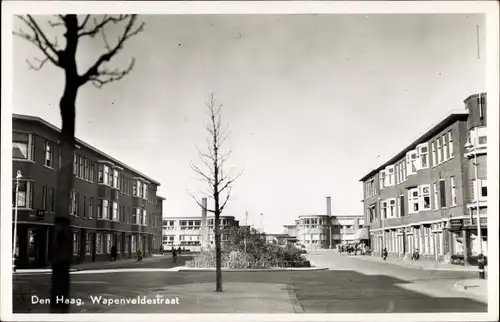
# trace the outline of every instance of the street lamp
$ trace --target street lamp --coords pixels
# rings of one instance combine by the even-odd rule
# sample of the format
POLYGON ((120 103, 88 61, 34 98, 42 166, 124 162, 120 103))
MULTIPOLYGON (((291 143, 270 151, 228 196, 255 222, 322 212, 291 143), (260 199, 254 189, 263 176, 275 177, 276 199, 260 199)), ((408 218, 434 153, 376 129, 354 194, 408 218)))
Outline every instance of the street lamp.
MULTIPOLYGON (((474 165, 475 175, 476 204, 477 220, 477 234, 479 242, 479 252, 478 256, 483 254, 482 247, 482 237, 480 217, 479 200, 479 193, 480 187, 478 177, 478 170, 477 153, 475 148, 471 141, 470 140, 466 143, 465 148, 470 152, 472 149, 472 153, 474 158, 474 162, 471 163, 474 165)), ((470 153, 468 157, 469 159, 470 157, 470 153)))
POLYGON ((14 271, 15 269, 16 247, 17 237, 17 228, 18 208, 18 201, 19 185, 19 181, 22 177, 22 174, 20 170, 18 170, 16 176, 16 185, 15 200, 15 204, 14 225, 13 243, 12 260, 12 267, 14 271))

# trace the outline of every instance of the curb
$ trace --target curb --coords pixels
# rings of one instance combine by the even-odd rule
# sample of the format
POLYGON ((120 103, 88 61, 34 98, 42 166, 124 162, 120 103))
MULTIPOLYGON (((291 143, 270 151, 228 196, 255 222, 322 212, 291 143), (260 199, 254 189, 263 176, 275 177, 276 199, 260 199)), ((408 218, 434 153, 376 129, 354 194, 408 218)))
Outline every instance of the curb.
MULTIPOLYGON (((14 270, 13 275, 24 275, 43 274, 52 274, 52 269, 19 269, 15 271, 14 270)), ((77 269, 71 269, 68 271, 73 272, 75 272, 79 270, 77 269)))
MULTIPOLYGON (((267 272, 274 271, 272 272, 279 271, 317 271, 328 270, 328 268, 323 266, 319 266, 318 267, 314 267, 292 268, 276 268, 254 269, 241 269, 222 268, 222 271, 231 272, 267 272)), ((179 267, 177 271, 180 272, 212 272, 216 270, 215 268, 197 268, 179 267)))
POLYGON ((381 261, 368 259, 364 259, 359 257, 351 257, 353 258, 368 261, 375 262, 388 265, 392 265, 410 269, 423 270, 447 271, 466 272, 479 273, 479 269, 469 269, 455 268, 435 267, 415 266, 405 265, 398 262, 394 263, 394 262, 381 261))

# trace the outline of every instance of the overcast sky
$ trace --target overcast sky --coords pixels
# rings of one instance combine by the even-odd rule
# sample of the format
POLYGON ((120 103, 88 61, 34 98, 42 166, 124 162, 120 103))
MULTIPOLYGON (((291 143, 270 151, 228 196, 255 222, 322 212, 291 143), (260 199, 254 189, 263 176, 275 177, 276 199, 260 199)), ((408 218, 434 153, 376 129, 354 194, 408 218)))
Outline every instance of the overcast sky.
MULTIPOLYGON (((195 191, 199 184, 189 166, 190 160, 197 161, 196 144, 204 146, 206 135, 203 128, 206 119, 205 103, 212 91, 223 107, 223 122, 230 126, 232 133, 225 147, 234 149, 229 163, 244 174, 234 185, 233 198, 225 213, 243 221, 245 209, 249 210, 249 224, 260 226, 260 212, 267 232, 281 232, 283 224, 292 224, 300 214, 326 214, 325 197, 331 196, 333 214, 362 214, 362 187, 358 180, 371 169, 394 155, 450 110, 464 108, 463 101, 467 96, 485 90, 484 21, 480 15, 434 15, 245 15, 140 16, 146 24, 143 33, 130 40, 111 66, 125 66, 132 56, 136 59, 135 70, 122 81, 107 85, 99 90, 88 84, 78 93, 76 136, 162 183, 158 192, 167 199, 164 205, 164 216, 198 216, 200 211, 185 189, 195 191), (478 59, 477 32, 478 24, 480 45, 478 59)), ((34 46, 14 37, 14 113, 39 116, 57 126, 61 125, 58 103, 63 85, 63 72, 47 64, 40 72, 29 70, 24 59, 41 56, 34 46)), ((79 46, 80 72, 104 49, 100 36, 79 46)), ((62 29, 52 29, 44 23, 45 30, 63 43, 62 29)), ((116 36, 120 26, 108 29, 109 40, 116 36)))

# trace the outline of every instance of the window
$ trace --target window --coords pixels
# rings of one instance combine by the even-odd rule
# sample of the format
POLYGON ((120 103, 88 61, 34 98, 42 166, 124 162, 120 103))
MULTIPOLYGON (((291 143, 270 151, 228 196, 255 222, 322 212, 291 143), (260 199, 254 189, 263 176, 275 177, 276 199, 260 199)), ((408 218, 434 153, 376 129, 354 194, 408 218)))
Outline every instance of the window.
POLYGON ((445 184, 445 180, 443 179, 439 181, 440 202, 440 208, 446 208, 446 195, 445 184))
POLYGON ((42 203, 41 208, 42 210, 46 210, 47 208, 47 186, 45 185, 43 186, 42 187, 42 203))
POLYGON ((434 183, 433 185, 434 201, 434 208, 435 210, 439 210, 439 203, 438 194, 437 183, 434 183))
POLYGON ((98 167, 98 183, 104 184, 106 185, 110 185, 109 171, 109 167, 108 166, 103 164, 99 164, 98 167))
POLYGON ((88 209, 88 218, 91 219, 93 218, 93 210, 94 198, 90 197, 92 198, 89 198, 88 209))
POLYGON ((78 216, 79 206, 79 194, 74 191, 72 191, 71 196, 71 202, 70 209, 70 213, 75 216, 78 216))
POLYGON ((431 145, 432 145, 432 162, 433 166, 435 166, 439 163, 437 161, 436 146, 436 141, 433 141, 431 145))
POLYGON ((487 128, 485 127, 477 127, 475 130, 476 140, 476 144, 478 147, 482 147, 487 145, 487 128))
POLYGON ((437 138, 436 140, 437 150, 437 164, 439 164, 443 162, 443 157, 441 145, 441 138, 437 138))
POLYGON ((98 206, 98 218, 101 219, 109 219, 109 206, 108 200, 107 200, 101 199, 98 206))
POLYGON ((389 202, 388 212, 388 216, 389 218, 393 218, 396 217, 396 201, 395 199, 391 199, 387 202, 389 202))
POLYGON ((446 134, 444 134, 442 135, 443 149, 443 161, 446 161, 450 159, 448 145, 448 139, 446 134))
POLYGON ((112 220, 114 221, 118 221, 118 203, 116 202, 112 202, 112 220))
POLYGON ((382 220, 388 219, 387 218, 387 203, 388 202, 385 201, 381 202, 382 210, 382 220))
POLYGON ((147 212, 144 208, 143 213, 143 214, 142 221, 143 219, 142 225, 146 226, 147 224, 147 212))
POLYGON ((93 162, 90 167, 89 180, 92 182, 94 182, 95 169, 95 165, 93 162))
POLYGON ((77 232, 73 232, 73 255, 78 255, 80 252, 79 245, 80 247, 79 233, 77 232))
POLYGON ((92 248, 91 249, 92 241, 92 233, 87 232, 86 234, 85 243, 85 254, 91 254, 92 248))
POLYGON ((53 145, 51 142, 47 141, 45 141, 45 157, 44 164, 46 167, 53 168, 53 145))
POLYGON ((405 215, 405 206, 404 202, 405 200, 405 196, 403 195, 402 194, 399 198, 399 213, 400 217, 404 217, 405 215))
POLYGON ((84 164, 85 158, 82 156, 80 156, 79 161, 79 178, 84 179, 85 179, 85 169, 84 164))
POLYGON ((386 186, 393 186, 394 184, 394 166, 392 165, 385 168, 386 175, 386 186))
MULTIPOLYGON (((480 193, 479 197, 479 201, 486 201, 487 199, 487 180, 485 179, 479 179, 479 193, 480 193)), ((474 180, 472 180, 472 185, 473 201, 477 201, 477 196, 476 181, 474 180)))
POLYGON ((87 202, 85 195, 83 198, 83 216, 81 217, 86 218, 87 216, 87 206, 86 208, 87 202))
POLYGON ((48 188, 48 203, 47 201, 48 207, 48 211, 52 213, 55 211, 55 189, 53 188, 48 188))
POLYGON ((133 235, 131 237, 131 250, 132 254, 134 252, 136 252, 136 237, 137 236, 133 235))
POLYGON ((420 210, 424 211, 426 210, 430 210, 431 208, 430 186, 431 185, 421 185, 423 186, 419 186, 420 202, 420 210))
POLYGON ((419 193, 418 188, 408 189, 408 201, 409 207, 408 211, 410 214, 413 213, 417 213, 419 210, 419 193))
POLYGON ((12 149, 12 155, 14 159, 18 159, 34 161, 34 148, 33 135, 25 133, 13 132, 12 141, 13 145, 12 149))
POLYGON ((147 185, 145 184, 143 184, 143 195, 142 197, 147 200, 148 198, 148 192, 147 185))
POLYGON ((416 163, 418 158, 417 151, 415 150, 407 153, 406 158, 407 170, 407 174, 408 176, 414 174, 418 171, 417 165, 416 163))
POLYGON ((137 215, 136 208, 132 208, 132 222, 133 224, 137 224, 138 218, 137 220, 137 215))
POLYGON ((90 171, 89 163, 90 163, 88 159, 86 157, 84 160, 84 179, 86 180, 90 180, 90 176, 89 169, 90 171))
POLYGON ((113 169, 113 180, 112 184, 113 188, 114 188, 118 189, 119 185, 118 187, 118 170, 114 169, 113 169))
POLYGON ((140 225, 141 225, 141 224, 143 220, 142 221, 142 216, 141 209, 137 208, 136 209, 136 220, 135 224, 140 225))
POLYGON ((96 250, 96 254, 102 254, 102 233, 98 232, 97 234, 96 232, 95 240, 96 250))
POLYGON ((429 164, 429 158, 428 143, 422 143, 424 144, 419 144, 417 147, 420 160, 419 165, 419 169, 421 169, 428 168, 429 164))
POLYGON ((456 206, 457 204, 456 191, 456 187, 455 178, 453 175, 450 179, 451 193, 451 206, 456 206))
POLYGON ((76 176, 78 176, 78 157, 76 153, 74 153, 73 170, 73 174, 76 176))
POLYGON ((452 136, 452 132, 450 129, 447 134, 448 136, 448 144, 449 144, 448 148, 449 154, 450 159, 453 158, 454 154, 453 140, 452 136))

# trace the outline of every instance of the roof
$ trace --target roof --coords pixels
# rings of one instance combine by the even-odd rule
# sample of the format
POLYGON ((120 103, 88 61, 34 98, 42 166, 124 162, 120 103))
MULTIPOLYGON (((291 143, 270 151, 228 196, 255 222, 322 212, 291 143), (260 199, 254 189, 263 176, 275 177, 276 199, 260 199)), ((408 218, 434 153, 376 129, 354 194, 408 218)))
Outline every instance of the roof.
POLYGON ((388 166, 393 164, 405 156, 407 152, 414 150, 417 145, 426 141, 434 136, 438 133, 443 129, 450 125, 458 120, 462 120, 467 118, 469 111, 465 109, 461 110, 452 110, 444 117, 438 122, 432 126, 428 129, 416 139, 414 140, 402 150, 390 159, 375 169, 372 170, 361 178, 359 181, 363 182, 388 166))
POLYGON ((487 96, 487 93, 485 92, 481 92, 483 93, 479 93, 471 95, 464 100, 463 102, 466 104, 467 104, 469 100, 476 98, 480 97, 478 96, 485 97, 487 96))
MULTIPOLYGON (((112 162, 138 175, 159 186, 161 185, 159 182, 140 172, 110 156, 94 147, 89 144, 82 141, 75 137, 76 144, 83 146, 90 150, 103 156, 112 162)), ((13 119, 22 120, 26 121, 37 122, 57 132, 61 132, 62 130, 52 124, 39 117, 26 115, 16 114, 13 113, 13 119)))

